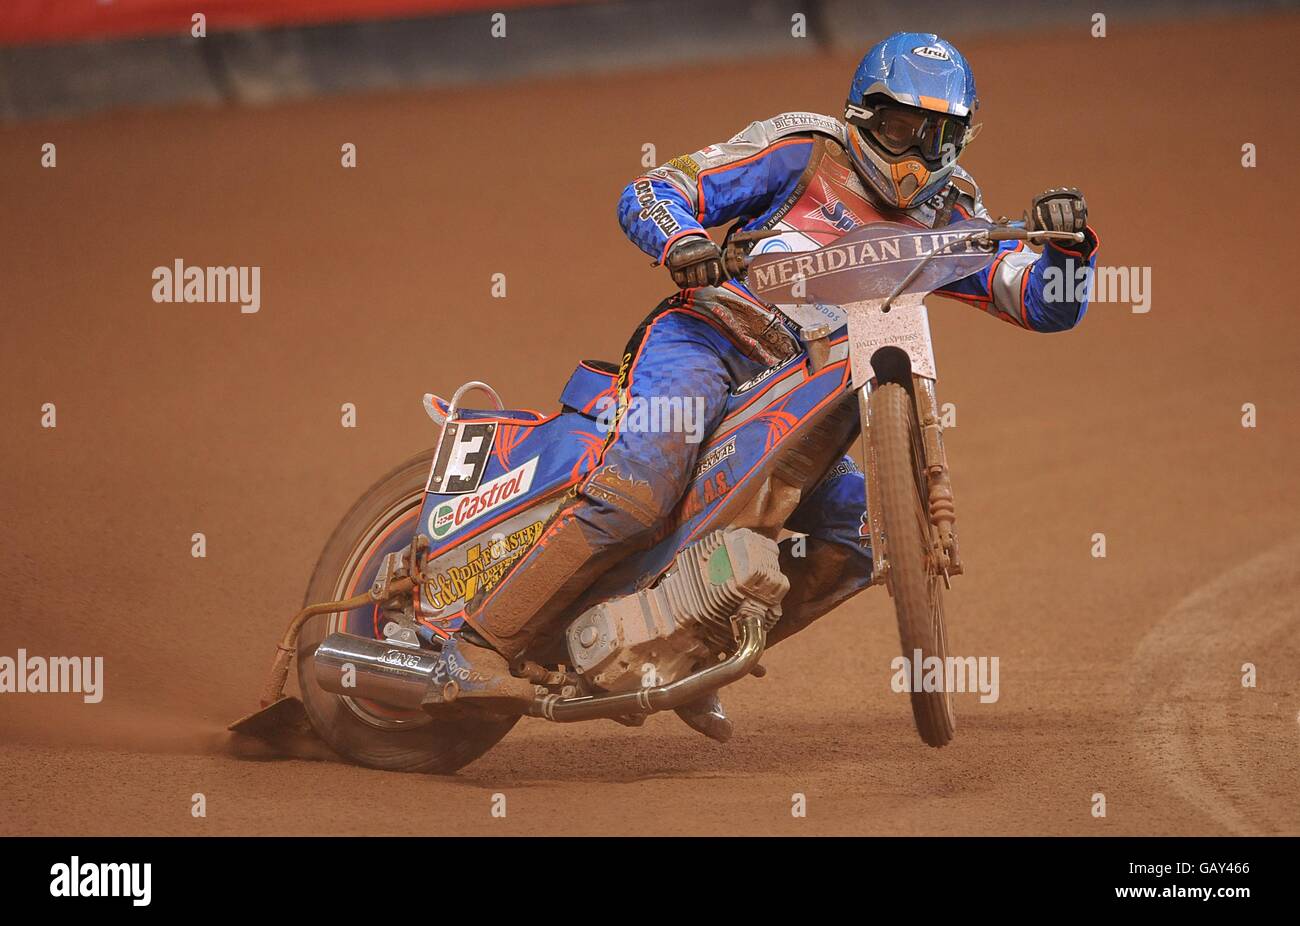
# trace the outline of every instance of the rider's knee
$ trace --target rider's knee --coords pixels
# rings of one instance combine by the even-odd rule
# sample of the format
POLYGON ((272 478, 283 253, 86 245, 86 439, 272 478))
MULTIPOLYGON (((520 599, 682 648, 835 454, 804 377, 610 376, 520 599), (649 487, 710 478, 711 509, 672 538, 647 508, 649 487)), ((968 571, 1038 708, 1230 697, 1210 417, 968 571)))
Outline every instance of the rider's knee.
POLYGON ((625 472, 618 465, 605 465, 593 472, 584 485, 581 493, 588 503, 589 517, 584 518, 592 529, 602 534, 600 546, 633 546, 651 541, 659 527, 672 514, 677 496, 665 486, 656 486, 648 479, 639 479, 625 472))

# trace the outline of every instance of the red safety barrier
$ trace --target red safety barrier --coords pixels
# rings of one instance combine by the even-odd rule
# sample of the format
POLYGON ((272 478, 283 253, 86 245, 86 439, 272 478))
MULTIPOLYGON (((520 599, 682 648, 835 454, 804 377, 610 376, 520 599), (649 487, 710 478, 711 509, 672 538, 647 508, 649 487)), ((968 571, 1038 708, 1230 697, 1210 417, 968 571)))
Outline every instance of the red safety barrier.
POLYGON ((559 5, 556 0, 0 0, 0 44, 50 44, 98 38, 171 33, 190 35, 196 12, 205 15, 207 32, 268 26, 318 24, 322 22, 390 18, 484 11, 506 11, 516 8, 559 5))

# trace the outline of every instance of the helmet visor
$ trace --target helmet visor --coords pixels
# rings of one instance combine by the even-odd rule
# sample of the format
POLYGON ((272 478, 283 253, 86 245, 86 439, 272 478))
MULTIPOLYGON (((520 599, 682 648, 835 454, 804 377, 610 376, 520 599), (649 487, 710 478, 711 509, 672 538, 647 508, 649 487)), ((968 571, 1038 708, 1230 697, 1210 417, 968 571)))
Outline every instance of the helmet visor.
POLYGON ((870 138, 881 148, 895 155, 901 155, 913 148, 917 148, 923 158, 932 162, 941 161, 946 149, 954 155, 960 151, 967 127, 965 121, 958 117, 899 104, 885 104, 873 105, 869 103, 863 107, 852 107, 847 119, 861 134, 870 138))

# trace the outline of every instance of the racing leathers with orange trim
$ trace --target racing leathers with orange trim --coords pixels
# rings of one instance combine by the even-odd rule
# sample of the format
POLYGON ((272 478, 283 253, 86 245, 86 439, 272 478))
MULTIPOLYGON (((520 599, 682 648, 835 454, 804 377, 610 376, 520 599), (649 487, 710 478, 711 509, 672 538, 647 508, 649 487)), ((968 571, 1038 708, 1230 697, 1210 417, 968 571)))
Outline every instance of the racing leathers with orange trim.
MULTIPOLYGON (((661 264, 676 242, 728 221, 743 229, 775 229, 781 234, 760 242, 758 250, 813 250, 868 222, 895 221, 929 227, 957 219, 986 216, 976 184, 959 168, 939 195, 902 213, 875 206, 844 151, 845 127, 836 119, 815 114, 793 113, 754 123, 731 140, 673 160, 630 183, 619 202, 619 218, 630 239, 661 264)), ((689 432, 615 430, 610 434, 598 464, 548 524, 540 539, 492 592, 468 604, 467 623, 510 659, 523 654, 613 562, 652 543, 657 526, 674 510, 686 487, 702 443, 689 432)), ((700 402, 705 436, 721 421, 730 391, 799 350, 794 329, 734 278, 719 285, 691 288, 663 302, 636 331, 624 355, 619 384, 629 402, 679 399, 700 402)), ((798 557, 790 540, 782 543, 782 565, 792 581, 773 640, 783 639, 869 584, 872 561, 864 521, 866 500, 864 476, 847 456, 800 504, 786 526, 808 536, 805 556, 798 557)), ((977 306, 1009 322, 1036 331, 1068 330, 1083 316, 1087 303, 1045 299, 1043 274, 1054 265, 1064 272, 1095 261, 1096 237, 1091 230, 1076 254, 1049 245, 1039 257, 1016 243, 1003 243, 990 267, 938 291, 977 306)))
MULTIPOLYGON (((570 500, 551 518, 538 540, 490 593, 468 603, 466 621, 504 655, 512 658, 522 654, 539 632, 548 627, 617 559, 649 546, 684 494, 703 441, 721 422, 732 388, 761 374, 769 364, 748 357, 724 326, 711 316, 692 310, 686 298, 674 297, 662 303, 636 331, 626 348, 616 383, 630 413, 615 419, 596 466, 576 487, 570 500), (664 397, 676 397, 700 412, 691 429, 660 430, 630 429, 621 423, 636 417, 630 410, 640 403, 644 409, 657 408, 664 397)), ((783 329, 783 338, 794 348, 793 336, 783 329)))
MULTIPOLYGON (((928 200, 904 211, 879 206, 855 172, 844 146, 849 143, 845 125, 833 117, 812 113, 787 113, 752 124, 728 141, 671 160, 630 183, 619 202, 619 218, 629 239, 661 265, 674 244, 689 236, 706 234, 705 229, 735 221, 734 230, 775 230, 781 233, 760 243, 753 253, 814 250, 871 221, 893 221, 929 227, 969 218, 989 218, 977 185, 968 173, 956 165, 949 183, 928 200)), ((1039 255, 1025 248, 1023 242, 1003 242, 989 268, 941 288, 936 292, 970 303, 1020 327, 1043 332, 1067 330, 1082 320, 1087 300, 1049 299, 1043 289, 1053 266, 1077 281, 1080 267, 1095 265, 1096 234, 1087 228, 1087 240, 1072 251, 1051 244, 1039 255)), ((697 307, 733 314, 747 310, 769 318, 772 312, 736 279, 719 286, 692 290, 697 307)))

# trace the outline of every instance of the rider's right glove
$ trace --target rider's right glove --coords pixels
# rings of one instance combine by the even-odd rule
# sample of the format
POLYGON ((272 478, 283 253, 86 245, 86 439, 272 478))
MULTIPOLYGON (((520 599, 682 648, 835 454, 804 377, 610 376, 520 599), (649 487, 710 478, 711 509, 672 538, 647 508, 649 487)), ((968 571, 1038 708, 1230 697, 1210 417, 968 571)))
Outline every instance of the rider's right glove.
POLYGON ((1042 230, 1064 232, 1083 232, 1087 224, 1087 207, 1082 193, 1076 188, 1053 188, 1035 196, 1031 202, 1030 215, 1032 226, 1031 230, 1042 230))
POLYGON ((680 289, 685 289, 709 285, 714 286, 721 284, 727 277, 723 264, 721 251, 717 245, 706 236, 693 235, 680 239, 670 250, 665 260, 674 282, 680 289))
POLYGON ((1088 211, 1083 194, 1076 188, 1053 188, 1037 195, 1032 199, 1029 213, 1030 229, 1065 232, 1085 233, 1085 239, 1079 243, 1056 241, 1052 243, 1056 248, 1081 255, 1091 254, 1096 248, 1096 237, 1087 229, 1088 211))

